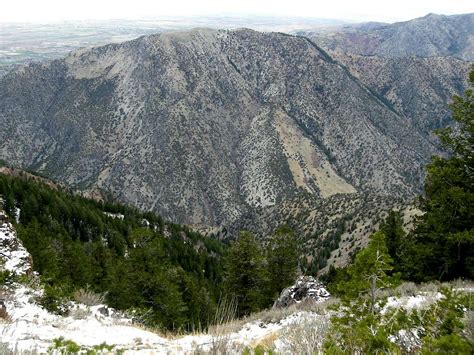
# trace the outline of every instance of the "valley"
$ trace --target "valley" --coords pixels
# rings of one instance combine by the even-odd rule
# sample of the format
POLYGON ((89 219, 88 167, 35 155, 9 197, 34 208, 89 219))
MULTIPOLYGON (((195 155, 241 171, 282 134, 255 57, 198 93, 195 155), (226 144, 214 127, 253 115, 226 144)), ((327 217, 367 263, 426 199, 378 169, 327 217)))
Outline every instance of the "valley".
POLYGON ((474 346, 471 295, 473 291, 473 163, 472 159, 474 60, 474 14, 444 16, 433 14, 407 21, 391 23, 349 23, 337 20, 262 16, 244 18, 220 16, 196 18, 183 24, 175 17, 156 20, 70 23, 32 26, 0 24, 6 39, 0 46, 0 332, 0 351, 17 355, 28 351, 62 353, 248 353, 435 353, 454 348, 457 353, 470 353, 474 346), (82 326, 96 330, 91 334, 80 330, 82 326))

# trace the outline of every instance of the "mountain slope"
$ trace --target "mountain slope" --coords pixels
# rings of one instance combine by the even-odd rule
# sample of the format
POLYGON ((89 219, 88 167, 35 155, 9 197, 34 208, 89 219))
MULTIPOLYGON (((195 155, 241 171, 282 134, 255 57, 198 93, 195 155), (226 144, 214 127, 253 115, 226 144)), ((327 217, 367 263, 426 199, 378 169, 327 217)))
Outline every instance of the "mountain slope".
MULTIPOLYGON (((0 122, 5 129, 0 132, 0 157, 14 164, 36 170, 82 190, 98 188, 111 192, 122 200, 180 222, 214 225, 230 223, 263 206, 273 206, 303 191, 324 198, 336 194, 358 191, 397 196, 412 196, 421 186, 424 165, 437 148, 412 122, 384 97, 366 85, 306 38, 247 30, 223 31, 200 29, 189 32, 171 33, 142 37, 133 41, 74 52, 64 59, 25 66, 0 79, 0 122)), ((449 93, 462 89, 448 87, 449 93)))
POLYGON ((453 56, 468 61, 474 61, 474 13, 469 14, 448 16, 432 14, 413 20, 391 24, 371 23, 345 26, 333 31, 306 31, 298 33, 309 37, 324 48, 331 51, 338 51, 362 55, 374 55, 391 58, 413 56, 427 57, 440 56, 453 56))
POLYGON ((352 74, 372 89, 379 95, 383 97, 401 114, 408 118, 421 133, 428 137, 432 134, 434 129, 447 125, 451 122, 451 112, 447 104, 452 101, 453 96, 463 91, 468 85, 467 79, 470 69, 470 63, 451 57, 436 57, 422 58, 416 57, 388 58, 377 56, 364 56, 352 54, 334 53, 334 58, 345 65, 352 74))

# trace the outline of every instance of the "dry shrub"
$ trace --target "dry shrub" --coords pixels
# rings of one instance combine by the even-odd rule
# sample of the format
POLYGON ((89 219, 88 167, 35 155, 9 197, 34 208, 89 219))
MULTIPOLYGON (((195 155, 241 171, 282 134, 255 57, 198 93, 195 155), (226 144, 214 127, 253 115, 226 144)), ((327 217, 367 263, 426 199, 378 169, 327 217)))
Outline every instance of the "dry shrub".
POLYGON ((5 321, 11 321, 11 318, 8 313, 6 309, 5 301, 13 300, 12 299, 12 292, 9 291, 5 288, 1 288, 0 291, 0 319, 4 320, 5 321))
POLYGON ((259 313, 259 320, 266 324, 271 323, 276 323, 298 311, 297 305, 292 305, 292 306, 284 308, 272 308, 268 310, 259 313))
POLYGON ((449 282, 445 283, 442 284, 443 287, 451 288, 451 286, 454 290, 465 291, 471 290, 471 292, 474 291, 474 281, 462 279, 456 279, 449 282))
POLYGON ((6 307, 0 305, 0 319, 4 320, 5 321, 10 322, 11 320, 11 318, 6 309, 6 307))
POLYGON ((85 319, 93 313, 88 309, 74 308, 76 309, 71 310, 70 312, 70 316, 75 319, 85 319))
POLYGON ((219 301, 216 311, 213 323, 209 330, 213 332, 212 336, 210 353, 216 355, 224 355, 229 353, 229 335, 232 331, 230 326, 236 318, 237 314, 237 302, 235 298, 228 299, 224 298, 219 301))
POLYGON ((420 284, 419 289, 420 293, 425 293, 434 294, 440 291, 441 284, 437 282, 429 282, 431 283, 426 283, 420 284))
POLYGON ((255 347, 256 348, 262 349, 265 353, 266 355, 267 351, 269 353, 273 350, 275 341, 279 339, 279 335, 278 332, 274 332, 269 334, 263 338, 259 340, 255 347))
POLYGON ((73 297, 76 302, 84 304, 88 306, 94 306, 104 304, 105 300, 105 294, 100 294, 96 293, 87 287, 84 289, 80 289, 74 292, 73 297))
POLYGON ((281 331, 280 340, 283 344, 281 352, 285 354, 317 354, 321 352, 322 347, 330 326, 330 322, 329 318, 325 316, 321 316, 313 319, 304 319, 299 322, 290 325, 286 327, 281 331))
POLYGON ((10 290, 6 288, 0 288, 0 300, 7 301, 12 301, 14 297, 14 293, 10 290))
POLYGON ((340 300, 337 298, 332 297, 322 302, 316 302, 309 300, 307 301, 309 302, 301 302, 295 306, 298 311, 303 311, 316 313, 322 315, 322 314, 326 314, 329 308, 335 305, 339 304, 340 300))
POLYGON ((402 284, 395 288, 395 295, 400 296, 416 296, 419 292, 418 287, 415 283, 411 282, 403 282, 402 284))
POLYGON ((470 343, 474 346, 474 311, 472 310, 468 310, 465 315, 464 321, 465 325, 465 333, 466 337, 470 343))
POLYGON ((233 332, 235 327, 233 326, 236 320, 237 316, 237 301, 233 298, 229 299, 225 298, 220 300, 217 306, 215 315, 211 325, 209 326, 208 333, 216 337, 219 337, 225 334, 233 332))

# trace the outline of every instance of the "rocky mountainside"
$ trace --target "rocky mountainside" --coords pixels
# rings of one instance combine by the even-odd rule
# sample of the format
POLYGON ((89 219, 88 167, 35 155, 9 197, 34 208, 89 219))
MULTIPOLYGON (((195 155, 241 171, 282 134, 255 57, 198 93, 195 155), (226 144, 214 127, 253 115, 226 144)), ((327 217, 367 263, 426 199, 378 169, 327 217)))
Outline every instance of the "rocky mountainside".
POLYGON ((375 23, 367 23, 355 25, 348 25, 335 30, 325 31, 318 30, 297 32, 302 35, 308 36, 324 48, 331 51, 338 51, 362 55, 375 55, 384 57, 397 58, 409 56, 431 57, 438 56, 453 56, 468 61, 474 61, 474 13, 469 14, 448 16, 432 14, 409 21, 391 24, 375 23))
POLYGON ((447 104, 452 100, 453 95, 457 94, 467 87, 467 80, 469 73, 470 65, 464 61, 453 57, 433 57, 425 58, 415 57, 389 58, 377 56, 365 56, 353 54, 333 53, 333 57, 348 68, 352 74, 372 89, 379 95, 383 97, 401 114, 409 118, 419 131, 428 136, 433 135, 433 130, 451 123, 451 112, 447 104))
MULTIPOLYGON (((4 128, 0 133, 0 157, 12 164, 38 171, 76 188, 108 191, 122 200, 142 208, 155 210, 166 217, 179 222, 210 225, 229 224, 264 207, 272 208, 305 193, 318 198, 357 192, 396 196, 411 196, 419 191, 423 176, 423 166, 437 149, 421 119, 415 119, 410 100, 390 94, 404 89, 405 84, 396 71, 404 69, 395 65, 393 70, 380 66, 386 74, 387 82, 374 84, 375 79, 348 69, 306 38, 274 33, 261 33, 245 29, 232 31, 199 29, 190 32, 170 33, 142 37, 133 41, 73 52, 64 59, 25 66, 0 78, 0 123, 4 128)), ((467 63, 438 59, 439 63, 426 77, 413 75, 420 82, 414 89, 420 97, 436 92, 440 104, 422 108, 430 118, 429 127, 445 120, 446 110, 441 101, 462 90, 467 63), (441 74, 453 80, 439 80, 441 74)), ((427 71, 431 63, 420 63, 427 71)))

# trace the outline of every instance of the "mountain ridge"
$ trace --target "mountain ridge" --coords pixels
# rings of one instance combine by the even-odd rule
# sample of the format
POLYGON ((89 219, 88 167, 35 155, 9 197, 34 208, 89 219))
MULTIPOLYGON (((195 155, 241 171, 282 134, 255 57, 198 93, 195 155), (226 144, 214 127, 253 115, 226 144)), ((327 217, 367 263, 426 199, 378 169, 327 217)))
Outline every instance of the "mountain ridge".
POLYGON ((201 29, 192 31, 144 36, 132 41, 73 52, 64 59, 25 66, 0 78, 0 121, 7 129, 0 134, 3 143, 0 149, 1 156, 14 165, 33 169, 80 189, 102 189, 110 192, 121 200, 146 210, 152 209, 173 220, 191 224, 220 225, 232 223, 245 214, 265 206, 274 205, 296 194, 302 189, 321 197, 336 187, 333 192, 364 191, 399 196, 412 196, 419 191, 423 174, 422 167, 439 149, 384 97, 353 75, 350 70, 308 39, 275 33, 201 29), (288 142, 295 139, 307 142, 293 151, 288 151, 288 142), (326 189, 332 181, 339 181, 336 186, 326 189))
POLYGON ((379 23, 364 23, 339 27, 322 31, 318 29, 311 31, 296 31, 297 34, 312 38, 317 44, 330 51, 342 52, 363 55, 374 55, 393 58, 412 56, 426 57, 441 56, 453 56, 468 61, 474 61, 474 13, 455 15, 443 15, 431 14, 411 20, 389 24, 379 23))

